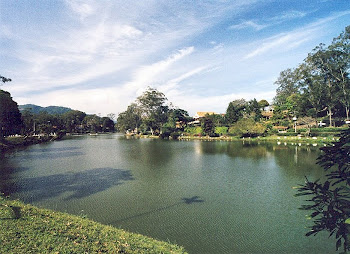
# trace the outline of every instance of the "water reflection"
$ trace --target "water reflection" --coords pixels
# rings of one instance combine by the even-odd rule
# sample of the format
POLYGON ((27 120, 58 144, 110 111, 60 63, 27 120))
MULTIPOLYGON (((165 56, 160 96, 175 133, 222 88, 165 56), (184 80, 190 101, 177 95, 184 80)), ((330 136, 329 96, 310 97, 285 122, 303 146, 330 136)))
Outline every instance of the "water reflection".
POLYGON ((169 140, 155 140, 139 139, 135 139, 131 141, 125 140, 129 146, 129 149, 125 150, 123 154, 125 158, 130 160, 142 162, 143 166, 151 166, 151 168, 155 168, 160 166, 166 169, 166 165, 170 162, 174 154, 173 146, 167 146, 169 140), (166 147, 166 149, 163 148, 166 147))
POLYGON ((57 174, 53 175, 30 178, 13 179, 9 178, 5 179, 1 178, 0 181, 1 192, 7 195, 15 193, 18 195, 22 196, 25 201, 33 202, 42 201, 40 200, 56 197, 66 193, 65 200, 76 199, 86 197, 105 190, 114 186, 122 184, 126 181, 135 180, 129 170, 125 170, 110 168, 97 168, 95 169, 87 170, 75 173, 57 174))
POLYGON ((249 158, 258 160, 268 156, 268 152, 271 147, 269 144, 265 145, 260 145, 256 142, 242 142, 238 141, 236 142, 200 142, 199 148, 201 153, 210 154, 216 154, 220 153, 225 154, 231 157, 249 158))

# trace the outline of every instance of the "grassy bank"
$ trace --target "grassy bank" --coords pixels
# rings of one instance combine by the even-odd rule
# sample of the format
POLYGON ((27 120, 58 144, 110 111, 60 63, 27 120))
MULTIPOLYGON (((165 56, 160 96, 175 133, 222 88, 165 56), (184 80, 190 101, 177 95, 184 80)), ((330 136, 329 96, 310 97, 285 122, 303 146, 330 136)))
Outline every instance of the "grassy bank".
POLYGON ((109 226, 103 225, 87 219, 67 214, 39 208, 16 201, 9 200, 0 196, 0 253, 185 253, 184 248, 137 234, 131 233, 109 226))

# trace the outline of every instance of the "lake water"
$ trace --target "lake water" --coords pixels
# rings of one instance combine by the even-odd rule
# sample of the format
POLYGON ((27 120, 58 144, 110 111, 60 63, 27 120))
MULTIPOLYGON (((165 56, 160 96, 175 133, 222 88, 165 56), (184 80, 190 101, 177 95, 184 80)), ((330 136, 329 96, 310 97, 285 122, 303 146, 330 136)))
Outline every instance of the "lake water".
POLYGON ((303 202, 302 198, 293 197, 297 190, 291 188, 303 182, 306 176, 312 180, 323 177, 323 170, 314 163, 319 153, 318 148, 303 146, 287 146, 270 143, 261 143, 213 141, 175 141, 144 139, 127 139, 117 133, 112 135, 84 136, 72 139, 31 146, 24 149, 0 155, 0 191, 13 197, 38 206, 79 215, 85 215, 93 220, 184 246, 187 251, 191 253, 335 253, 334 241, 325 234, 321 234, 314 237, 305 237, 306 227, 311 221, 306 219, 307 212, 298 210, 303 202))

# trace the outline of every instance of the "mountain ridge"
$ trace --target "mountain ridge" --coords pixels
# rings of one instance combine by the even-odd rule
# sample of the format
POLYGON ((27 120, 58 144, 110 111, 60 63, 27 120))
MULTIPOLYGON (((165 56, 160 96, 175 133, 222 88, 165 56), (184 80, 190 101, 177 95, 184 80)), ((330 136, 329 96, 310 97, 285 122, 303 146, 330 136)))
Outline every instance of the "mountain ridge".
POLYGON ((33 104, 23 104, 25 105, 20 105, 18 106, 20 111, 22 112, 26 110, 28 110, 32 112, 30 113, 37 114, 38 114, 42 112, 46 112, 49 114, 63 114, 67 112, 74 110, 72 109, 67 107, 57 106, 50 106, 44 107, 33 104))

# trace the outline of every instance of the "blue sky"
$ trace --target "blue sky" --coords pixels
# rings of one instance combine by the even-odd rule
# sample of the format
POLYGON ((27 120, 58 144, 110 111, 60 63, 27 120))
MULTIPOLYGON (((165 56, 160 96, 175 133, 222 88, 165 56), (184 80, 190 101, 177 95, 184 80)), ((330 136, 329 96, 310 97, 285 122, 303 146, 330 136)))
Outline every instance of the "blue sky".
POLYGON ((272 101, 276 88, 275 81, 282 70, 295 67, 321 42, 328 44, 350 24, 350 0, 213 0, 209 1, 179 0, 175 1, 149 0, 140 1, 96 0, 71 0, 67 1, 29 0, 16 1, 10 0, 0 0, 0 74, 13 80, 1 87, 8 90, 19 104, 31 103, 43 106, 55 105, 64 106, 96 114, 120 113, 149 86, 162 91, 173 105, 188 110, 192 116, 197 111, 213 111, 224 114, 230 101, 241 98, 248 100, 254 98, 272 101))

